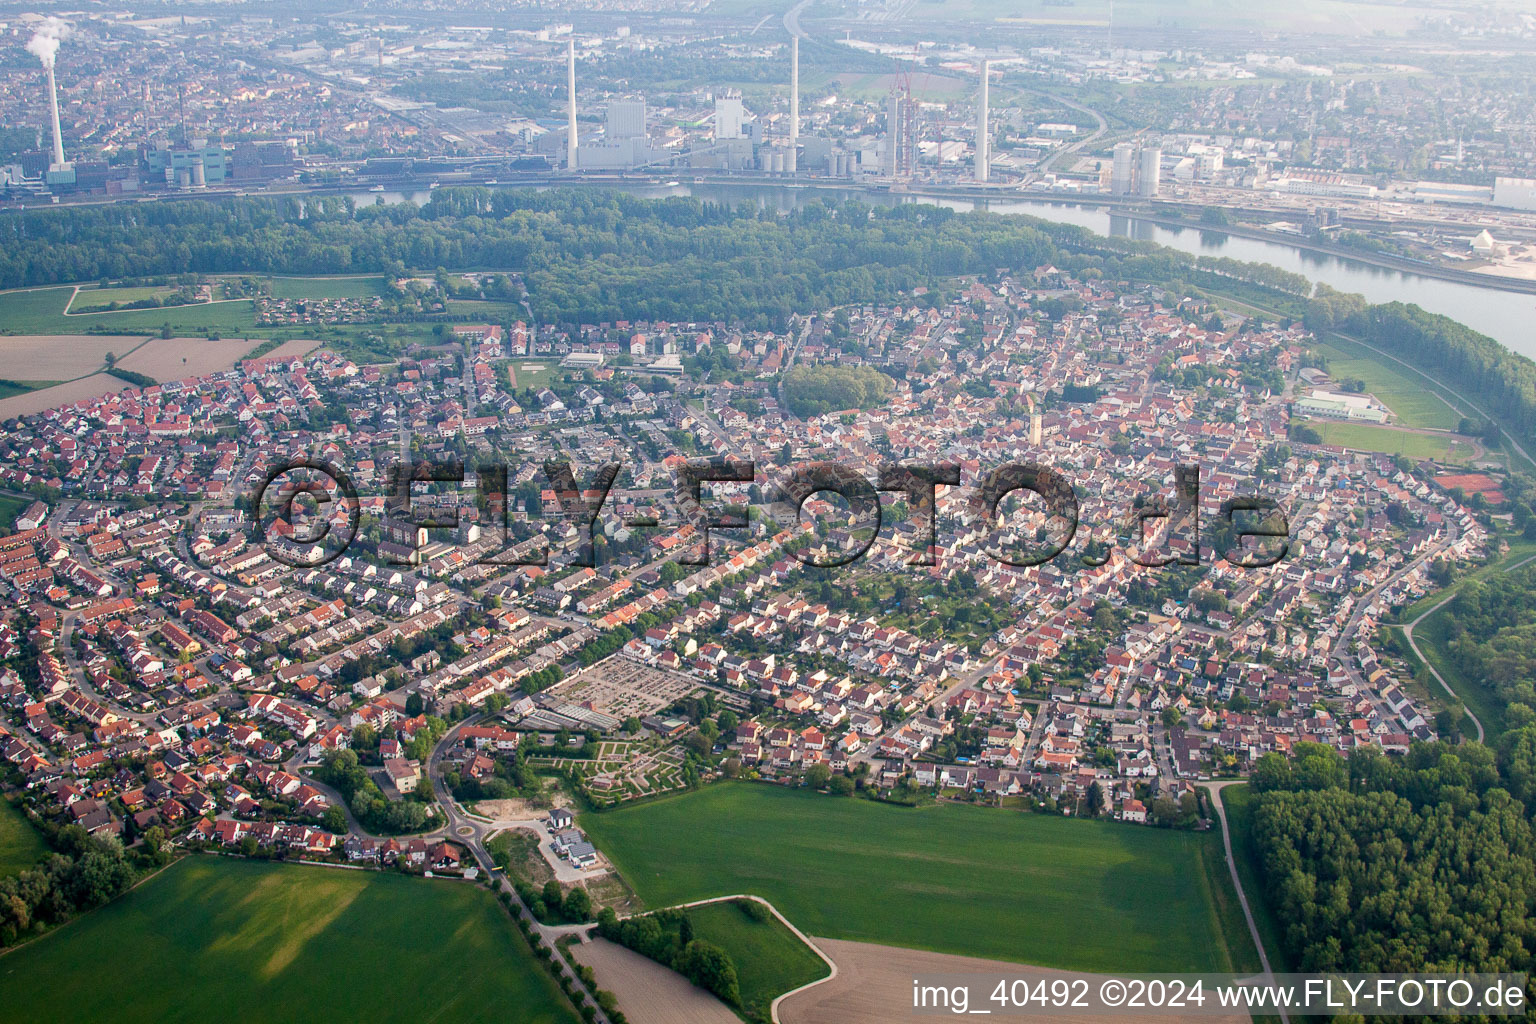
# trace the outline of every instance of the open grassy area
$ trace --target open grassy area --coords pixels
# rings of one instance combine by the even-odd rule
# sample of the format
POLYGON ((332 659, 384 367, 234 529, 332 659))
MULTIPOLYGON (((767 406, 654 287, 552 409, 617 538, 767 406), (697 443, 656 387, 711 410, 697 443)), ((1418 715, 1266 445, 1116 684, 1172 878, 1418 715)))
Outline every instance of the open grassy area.
MULTIPOLYGON (((1444 608, 1427 618, 1415 628, 1414 638, 1419 648, 1461 701, 1482 724, 1485 732, 1485 742, 1493 744, 1505 730, 1502 704, 1492 688, 1484 680, 1469 678, 1459 669, 1450 655, 1448 643, 1450 639, 1448 608, 1444 608)), ((1468 721, 1465 733, 1475 739, 1475 730, 1468 721)), ((1411 650, 1406 652, 1407 660, 1415 661, 1411 650)), ((1443 692, 1436 684, 1434 688, 1437 695, 1443 692)))
POLYGON ((510 367, 517 389, 530 388, 538 388, 546 386, 554 379, 559 371, 558 363, 550 360, 537 360, 515 357, 502 361, 510 367))
POLYGON ((763 921, 754 920, 738 901, 691 908, 688 912, 696 937, 715 943, 730 955, 736 966, 742 1006, 750 1010, 760 1010, 765 1019, 775 997, 828 975, 829 969, 823 960, 771 914, 763 921))
POLYGON ((1238 873, 1272 967, 1277 972, 1290 971, 1289 962, 1281 943, 1282 937, 1281 928, 1270 908, 1265 883, 1261 876, 1257 852, 1251 840, 1255 793, 1248 785, 1233 785, 1223 789, 1219 795, 1227 815, 1238 873))
POLYGON ((1367 349, 1334 334, 1326 343, 1317 346, 1329 361, 1328 371, 1335 381, 1355 379, 1364 380, 1367 390, 1392 410, 1403 426, 1434 429, 1455 430, 1462 417, 1439 396, 1386 363, 1367 349))
POLYGON ((382 295, 384 290, 384 280, 378 276, 350 276, 346 277, 319 277, 307 278, 275 277, 270 279, 271 294, 274 299, 312 299, 363 298, 382 295))
POLYGON ((1509 539, 1509 549, 1503 556, 1462 576, 1443 589, 1431 592, 1394 615, 1392 621, 1399 623, 1411 622, 1446 598, 1455 594, 1471 582, 1483 580, 1494 574, 1505 572, 1526 562, 1536 555, 1536 541, 1517 537, 1509 539))
POLYGON ((14 1021, 295 1021, 332 1019, 405 1022, 503 1019, 536 1024, 573 1024, 579 1019, 490 893, 469 884, 408 878, 395 874, 282 865, 211 857, 192 857, 168 869, 120 899, 0 959, 0 1017, 14 1021))
POLYGON ((1227 874, 1212 872, 1201 845, 1222 842, 1217 833, 1194 834, 950 804, 911 809, 752 784, 725 784, 582 818, 582 825, 649 906, 658 907, 740 892, 763 896, 808 934, 1049 966, 1090 970, 1247 970, 1257 963, 1251 944, 1233 945, 1215 893, 1231 886, 1227 874))
POLYGON ((1316 430, 1325 444, 1392 455, 1402 455, 1414 459, 1429 459, 1445 462, 1453 462, 1470 458, 1474 450, 1469 443, 1444 435, 1426 434, 1366 424, 1313 420, 1297 420, 1295 424, 1316 430))
POLYGON ((22 811, 13 806, 6 800, 0 798, 0 877, 13 874, 33 866, 47 852, 48 848, 42 837, 32 826, 22 811))
POLYGON ((181 334, 211 329, 227 335, 248 333, 254 326, 253 306, 249 300, 152 309, 119 311, 81 316, 66 316, 64 311, 74 291, 69 286, 40 289, 0 292, 0 326, 15 334, 81 334, 92 328, 123 334, 152 333, 169 323, 174 333, 181 334))
POLYGON ((69 312, 75 314, 105 309, 112 303, 128 303, 151 298, 162 299, 175 293, 175 288, 163 286, 137 287, 83 288, 69 305, 69 312))

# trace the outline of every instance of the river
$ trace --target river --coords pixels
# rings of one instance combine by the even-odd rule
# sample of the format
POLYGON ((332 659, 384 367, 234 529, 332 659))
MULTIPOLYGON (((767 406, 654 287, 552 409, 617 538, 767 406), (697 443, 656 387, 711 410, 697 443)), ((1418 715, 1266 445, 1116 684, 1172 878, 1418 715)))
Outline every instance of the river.
MULTIPOLYGON (((1092 206, 1060 204, 1011 198, 979 201, 981 206, 995 213, 1026 215, 1081 226, 1102 235, 1124 236, 1154 242, 1194 255, 1217 255, 1244 261, 1270 264, 1345 292, 1360 293, 1373 303, 1396 301, 1416 303, 1427 310, 1452 317, 1496 339, 1517 353, 1536 360, 1536 295, 1479 287, 1376 266, 1352 259, 1314 252, 1285 242, 1250 239, 1197 228, 1174 228, 1092 206)), ((794 188, 765 184, 679 184, 623 186, 625 191, 646 197, 692 194, 711 201, 733 203, 752 201, 786 211, 816 198, 833 201, 854 197, 870 203, 932 202, 958 210, 973 210, 979 203, 962 199, 935 199, 853 189, 794 188)), ((427 192, 354 193, 353 197, 359 204, 410 200, 423 204, 431 195, 427 192)))

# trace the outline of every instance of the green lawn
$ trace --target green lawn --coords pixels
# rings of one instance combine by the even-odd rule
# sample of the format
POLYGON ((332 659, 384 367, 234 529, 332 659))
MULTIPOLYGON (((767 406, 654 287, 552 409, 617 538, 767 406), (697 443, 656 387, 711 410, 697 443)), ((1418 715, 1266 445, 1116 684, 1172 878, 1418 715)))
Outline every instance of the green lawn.
MULTIPOLYGON (((22 811, 14 807, 6 800, 0 798, 0 876, 11 875, 35 865, 47 852, 48 848, 42 837, 33 827, 22 811)), ((9 519, 4 524, 9 526, 9 519)))
POLYGON ((742 1006, 749 1010, 758 1009, 766 1020, 773 1000, 780 995, 827 976, 829 970, 824 961, 772 915, 764 921, 753 920, 735 901, 693 908, 688 911, 696 937, 715 943, 730 955, 736 966, 742 1006))
POLYGON ((1430 459, 1440 461, 1455 461, 1469 458, 1473 450, 1468 443, 1446 435, 1431 435, 1366 424, 1313 420, 1295 420, 1296 425, 1312 428, 1320 435, 1324 444, 1394 455, 1402 455, 1415 459, 1430 459))
POLYGON ((546 386, 555 378, 559 371, 558 362, 515 357, 502 361, 510 367, 518 390, 525 388, 538 388, 546 386), (535 370, 525 370, 524 366, 537 366, 535 370))
POLYGON ((1330 375, 1337 381, 1360 379, 1366 383, 1366 389, 1392 410, 1404 426, 1434 429, 1455 430, 1462 418, 1442 398, 1383 361, 1368 349, 1335 335, 1317 348, 1328 358, 1330 375))
POLYGON ((528 1024, 575 1024, 578 1018, 490 893, 469 884, 408 878, 397 874, 328 869, 196 856, 173 866, 113 903, 0 958, 0 1019, 11 1021, 239 1021, 290 1022, 326 1020, 404 1021, 514 1020, 528 1024))
POLYGON ((583 817, 581 824, 649 906, 662 907, 709 897, 745 893, 763 896, 807 934, 1082 970, 1244 970, 1257 962, 1250 943, 1235 946, 1216 895, 1231 886, 1225 872, 1214 874, 1201 846, 1222 841, 1217 833, 1194 834, 950 804, 911 809, 752 784, 722 784, 681 795, 583 817))
POLYGON ((276 277, 269 279, 273 299, 305 299, 362 298, 383 295, 383 278, 376 276, 356 277, 333 277, 299 278, 276 277))

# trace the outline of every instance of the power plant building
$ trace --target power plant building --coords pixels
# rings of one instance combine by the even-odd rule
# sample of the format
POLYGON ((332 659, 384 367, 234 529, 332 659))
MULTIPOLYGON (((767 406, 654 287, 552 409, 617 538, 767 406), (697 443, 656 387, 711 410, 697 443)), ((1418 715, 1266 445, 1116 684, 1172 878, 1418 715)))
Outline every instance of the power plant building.
POLYGON ((742 138, 745 119, 745 109, 740 95, 728 93, 715 99, 714 139, 718 141, 730 141, 742 138))
POLYGON ((606 138, 610 140, 627 139, 647 136, 647 104, 643 99, 639 100, 621 99, 608 101, 606 115, 606 138))
POLYGON ((1161 172, 1162 150, 1158 147, 1147 147, 1142 149, 1140 156, 1136 195, 1146 198, 1155 198, 1158 194, 1161 172))

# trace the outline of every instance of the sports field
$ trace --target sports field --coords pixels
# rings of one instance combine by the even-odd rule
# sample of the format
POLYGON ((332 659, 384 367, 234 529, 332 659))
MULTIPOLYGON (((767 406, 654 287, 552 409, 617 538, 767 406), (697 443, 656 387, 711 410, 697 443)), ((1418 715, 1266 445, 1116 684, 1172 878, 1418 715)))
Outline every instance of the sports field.
MULTIPOLYGON (((0 799, 0 878, 34 866, 48 849, 42 837, 32 826, 23 813, 4 799, 0 799)), ((7 518, 0 526, 9 527, 10 522, 7 518)))
POLYGON ((1328 371, 1335 381, 1364 380, 1367 391, 1392 410, 1402 425, 1410 427, 1453 430, 1459 425, 1461 417, 1438 395, 1387 364, 1368 350, 1345 339, 1332 336, 1329 341, 1317 346, 1328 359, 1328 371))
POLYGON ((336 1020, 420 1022, 424 1021, 515 1020, 525 1024, 574 1024, 579 1019, 490 893, 466 883, 413 879, 390 873, 364 872, 196 856, 176 864, 113 903, 0 958, 0 1020, 40 1024, 47 1021, 184 1022, 217 1020, 277 1022, 336 1020))
POLYGON ((1430 434, 1366 424, 1313 420, 1295 420, 1295 425, 1312 428, 1320 435, 1323 444, 1393 455, 1401 455, 1414 459, 1429 459, 1444 462, 1453 462, 1469 459, 1473 452, 1471 445, 1450 435, 1430 434))
POLYGON ((761 1010, 764 1018, 775 997, 829 975, 826 963, 772 915, 760 922, 751 918, 738 901, 691 908, 688 913, 696 937, 715 943, 728 953, 736 966, 741 1002, 745 1008, 761 1010))
POLYGON ((743 893, 765 897, 806 934, 1074 969, 1135 971, 1221 971, 1253 969, 1257 959, 1239 919, 1233 920, 1234 898, 1219 855, 1203 856, 1202 844, 1221 844, 1218 832, 1188 833, 950 804, 911 809, 753 784, 719 784, 694 792, 583 817, 580 824, 650 906, 662 907, 715 896, 743 893))

